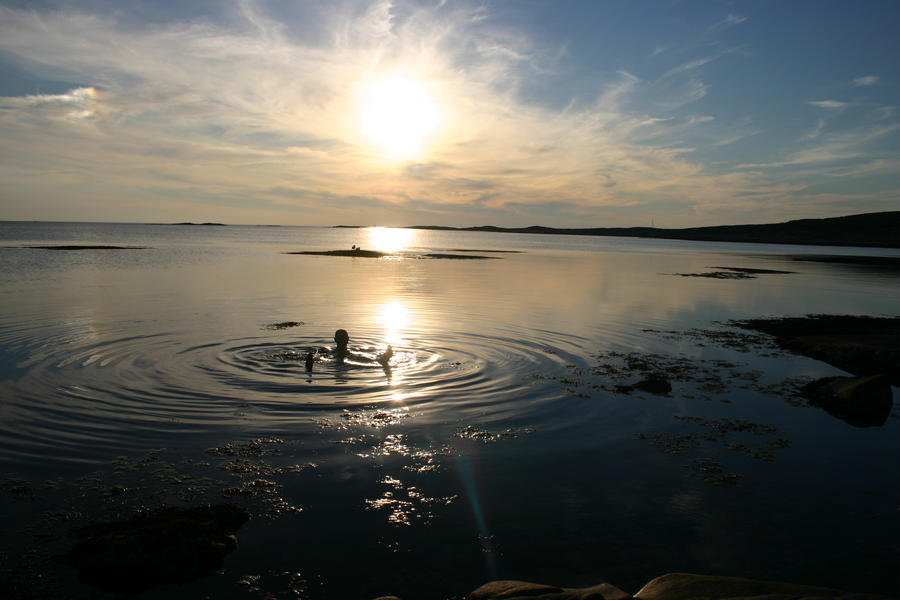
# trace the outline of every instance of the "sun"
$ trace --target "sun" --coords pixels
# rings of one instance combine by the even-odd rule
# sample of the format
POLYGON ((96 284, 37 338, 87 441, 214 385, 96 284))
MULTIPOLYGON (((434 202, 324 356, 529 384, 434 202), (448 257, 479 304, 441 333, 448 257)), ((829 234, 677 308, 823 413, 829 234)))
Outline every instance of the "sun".
POLYGON ((384 77, 373 81, 363 90, 362 131, 365 136, 384 151, 390 158, 408 160, 419 158, 423 151, 426 139, 435 131, 440 119, 440 110, 422 83, 402 77, 384 77))

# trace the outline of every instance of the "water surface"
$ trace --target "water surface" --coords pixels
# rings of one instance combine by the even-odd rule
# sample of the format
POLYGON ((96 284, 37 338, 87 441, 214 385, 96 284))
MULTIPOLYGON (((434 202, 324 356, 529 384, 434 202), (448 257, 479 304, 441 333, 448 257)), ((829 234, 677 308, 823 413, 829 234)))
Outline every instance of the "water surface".
MULTIPOLYGON (((895 251, 564 236, 398 230, 279 227, 0 223, 0 472, 29 484, 28 492, 1 489, 7 557, 35 544, 22 525, 61 533, 68 525, 48 522, 47 511, 79 513, 71 521, 119 517, 142 505, 236 500, 250 505, 257 516, 238 533, 240 544, 219 575, 147 593, 147 597, 375 597, 389 592, 413 599, 459 596, 491 578, 528 579, 572 587, 609 581, 631 591, 665 571, 691 571, 785 580, 889 593, 897 554, 900 443, 896 410, 883 428, 857 429, 788 397, 786 383, 841 373, 812 359, 725 346, 684 332, 699 329, 729 330, 727 320, 813 313, 895 315, 900 302, 897 272, 791 260, 795 254, 899 254, 895 251), (308 374, 301 359, 309 349, 328 347, 338 327, 348 329, 355 352, 370 357, 392 345, 391 368, 321 361, 308 374), (626 363, 649 357, 664 367, 684 370, 668 396, 616 393, 615 386, 635 380, 626 363), (708 272, 713 267, 744 267, 791 271, 741 281, 676 276, 708 272), (353 245, 397 254, 377 259, 284 254, 304 250, 348 249, 353 245), (110 245, 143 247, 118 250, 45 250, 36 245, 110 245), (465 252, 494 260, 427 260, 422 254, 465 252), (751 431, 715 429, 724 419, 760 425, 751 431), (271 493, 251 493, 246 483, 272 481, 271 493)), ((72 597, 100 597, 63 568, 38 564, 72 597)), ((38 556, 66 543, 59 537, 36 549, 38 556)))

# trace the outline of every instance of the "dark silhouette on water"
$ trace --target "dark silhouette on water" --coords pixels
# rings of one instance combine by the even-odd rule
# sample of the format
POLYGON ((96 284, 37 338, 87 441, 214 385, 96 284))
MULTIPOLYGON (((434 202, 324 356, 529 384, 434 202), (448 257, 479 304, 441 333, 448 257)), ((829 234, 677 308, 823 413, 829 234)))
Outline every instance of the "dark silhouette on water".
POLYGON ((343 362, 344 358, 349 355, 348 347, 349 339, 349 335, 347 331, 343 329, 337 329, 334 335, 334 339, 336 346, 335 353, 335 357, 339 362, 343 362))
POLYGON ((372 365, 374 361, 381 365, 386 372, 390 373, 390 361, 393 356, 393 348, 389 344, 385 351, 375 356, 373 361, 371 354, 354 354, 349 347, 349 333, 344 329, 337 329, 334 334, 335 347, 333 351, 328 348, 318 348, 307 352, 304 359, 306 371, 310 374, 320 354, 332 357, 337 364, 343 365, 347 359, 359 361, 356 365, 361 366, 367 364, 372 365))

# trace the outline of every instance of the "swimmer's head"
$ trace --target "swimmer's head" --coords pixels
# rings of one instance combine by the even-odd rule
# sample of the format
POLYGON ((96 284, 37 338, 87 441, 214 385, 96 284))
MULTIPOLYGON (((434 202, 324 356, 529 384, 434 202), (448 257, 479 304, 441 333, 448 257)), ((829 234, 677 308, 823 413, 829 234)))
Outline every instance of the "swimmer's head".
POLYGON ((342 351, 346 350, 349 340, 349 336, 347 331, 343 329, 338 329, 334 335, 334 340, 336 345, 338 349, 342 351))

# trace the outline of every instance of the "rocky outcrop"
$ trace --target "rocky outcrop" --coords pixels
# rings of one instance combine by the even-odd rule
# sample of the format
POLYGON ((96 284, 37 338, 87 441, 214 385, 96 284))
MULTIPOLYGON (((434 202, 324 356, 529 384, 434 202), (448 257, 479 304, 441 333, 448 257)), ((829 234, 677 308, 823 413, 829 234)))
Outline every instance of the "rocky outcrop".
POLYGON ((859 593, 852 593, 833 589, 779 582, 772 582, 732 577, 698 575, 683 573, 670 573, 657 578, 646 584, 634 597, 638 600, 692 600, 709 599, 726 600, 730 599, 751 600, 892 600, 887 596, 859 593))
MULTIPOLYGON (((657 578, 646 584, 633 598, 637 600, 872 600, 893 600, 889 597, 875 594, 848 592, 827 588, 779 582, 772 582, 732 577, 699 575, 683 573, 670 573, 657 578)), ((610 584, 581 589, 571 589, 520 581, 493 581, 478 588, 469 595, 469 600, 632 600, 632 596, 610 584)))
POLYGON ((225 556, 236 548, 237 542, 233 534, 250 518, 247 509, 231 504, 186 508, 164 508, 144 513, 124 521, 99 523, 81 528, 73 533, 80 541, 68 552, 54 558, 59 562, 75 566, 83 582, 112 592, 130 595, 138 594, 156 586, 169 583, 181 583, 216 571, 221 565, 225 556))
POLYGON ((858 376, 881 374, 888 375, 894 385, 900 385, 900 318, 855 316, 851 315, 810 315, 805 317, 793 317, 769 319, 755 319, 733 323, 740 327, 763 332, 774 336, 777 345, 789 351, 823 361, 858 376))
POLYGON ((802 388, 801 393, 815 405, 822 408, 834 416, 856 427, 883 426, 891 412, 893 405, 892 394, 889 377, 882 375, 859 377, 829 377, 813 381, 802 388))
POLYGON ((501 580, 491 582, 480 587, 468 595, 470 600, 517 600, 521 599, 536 600, 631 600, 631 595, 607 583, 592 587, 581 589, 560 588, 552 586, 513 580, 501 580))

